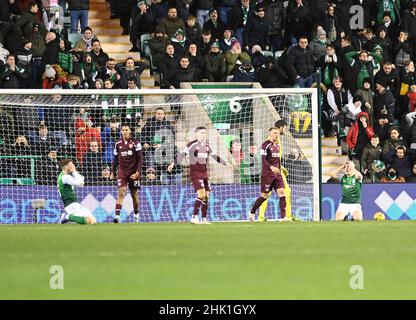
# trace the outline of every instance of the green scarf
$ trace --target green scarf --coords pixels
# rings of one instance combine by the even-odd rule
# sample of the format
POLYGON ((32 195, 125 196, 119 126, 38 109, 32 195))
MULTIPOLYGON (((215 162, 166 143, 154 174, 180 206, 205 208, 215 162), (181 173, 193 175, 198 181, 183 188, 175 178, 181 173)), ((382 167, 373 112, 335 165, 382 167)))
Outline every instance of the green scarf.
POLYGON ((324 70, 324 77, 323 81, 326 86, 332 85, 331 84, 333 79, 337 78, 339 75, 339 73, 336 67, 334 68, 333 77, 331 77, 330 73, 330 69, 328 65, 324 70))

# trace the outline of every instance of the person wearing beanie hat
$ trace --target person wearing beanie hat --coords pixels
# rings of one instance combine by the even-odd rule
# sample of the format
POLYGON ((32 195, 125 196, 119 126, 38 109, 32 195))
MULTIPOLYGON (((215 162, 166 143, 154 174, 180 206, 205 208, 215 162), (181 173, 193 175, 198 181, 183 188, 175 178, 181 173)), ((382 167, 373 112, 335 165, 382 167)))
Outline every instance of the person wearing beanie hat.
POLYGON ((374 111, 376 115, 380 113, 382 109, 386 109, 388 114, 388 119, 390 123, 393 123, 395 120, 394 116, 396 112, 395 101, 394 97, 391 91, 387 86, 383 79, 379 78, 376 82, 375 89, 376 93, 374 101, 374 111))
POLYGON ((152 37, 148 42, 148 47, 149 45, 150 52, 152 59, 152 65, 157 67, 158 69, 161 64, 161 62, 165 53, 167 45, 171 42, 163 32, 162 28, 159 26, 157 26, 152 37))
POLYGON ((264 50, 269 50, 270 44, 269 30, 267 21, 266 21, 264 8, 262 4, 257 4, 255 9, 255 13, 247 22, 244 29, 243 38, 243 44, 248 53, 254 45, 258 45, 264 50))
POLYGON ((380 46, 382 50, 384 62, 390 60, 390 53, 392 50, 392 42, 388 35, 387 27, 383 25, 379 26, 375 40, 376 45, 380 46))
POLYGON ((219 41, 222 37, 225 29, 226 27, 225 23, 218 18, 218 14, 217 10, 213 9, 209 11, 209 19, 204 23, 203 28, 204 29, 208 29, 211 31, 212 37, 215 41, 219 41))
POLYGON ((205 62, 205 74, 202 76, 207 78, 209 82, 224 82, 226 73, 227 66, 225 56, 220 49, 220 45, 218 42, 214 42, 211 46, 210 51, 204 56, 205 62))
POLYGON ((171 39, 171 43, 174 47, 175 49, 175 53, 179 56, 180 56, 184 55, 187 51, 189 47, 190 44, 188 40, 186 39, 184 31, 182 29, 178 29, 175 33, 173 37, 171 39))
POLYGON ((132 43, 132 47, 129 52, 136 52, 140 51, 141 44, 140 41, 142 35, 151 33, 154 21, 153 14, 151 13, 146 1, 139 0, 136 7, 134 7, 131 13, 131 17, 130 42, 132 43))
POLYGON ((324 29, 323 28, 319 26, 317 29, 316 39, 310 43, 310 48, 315 59, 315 61, 319 61, 320 58, 326 54, 326 47, 329 43, 329 42, 326 37, 326 33, 324 29))
POLYGON ((221 49, 224 53, 229 51, 231 48, 231 42, 233 39, 232 35, 232 31, 230 27, 228 26, 227 25, 224 31, 222 39, 220 41, 221 49))
POLYGON ((242 52, 240 43, 237 39, 233 39, 231 42, 231 47, 230 51, 226 52, 225 55, 227 66, 227 71, 226 76, 232 75, 235 70, 244 60, 251 61, 251 58, 247 52, 242 52))
POLYGON ((369 117, 369 122, 372 127, 374 125, 374 121, 373 100, 373 92, 371 84, 371 79, 368 77, 363 79, 363 83, 362 87, 357 90, 356 94, 361 96, 362 97, 362 101, 365 107, 365 111, 368 113, 369 117))

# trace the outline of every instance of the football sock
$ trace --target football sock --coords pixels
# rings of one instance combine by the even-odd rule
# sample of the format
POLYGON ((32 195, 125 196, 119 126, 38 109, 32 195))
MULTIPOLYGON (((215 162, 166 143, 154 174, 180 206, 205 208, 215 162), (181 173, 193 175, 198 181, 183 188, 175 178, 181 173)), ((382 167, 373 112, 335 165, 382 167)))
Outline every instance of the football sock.
POLYGON ((304 120, 304 122, 302 132, 305 133, 308 129, 312 120, 310 116, 308 114, 304 120))
POLYGON ((282 219, 286 217, 286 197, 284 196, 279 198, 279 204, 281 216, 282 219))
MULTIPOLYGON (((265 216, 265 213, 267 209, 268 203, 268 199, 265 200, 267 201, 264 201, 261 205, 259 209, 259 220, 264 220, 265 216)), ((271 195, 271 192, 269 192, 269 195, 271 195)))
POLYGON ((120 215, 120 210, 121 212, 122 205, 118 204, 116 204, 115 209, 115 215, 119 215, 118 216, 120 215))
POLYGON ((300 118, 298 117, 294 117, 293 120, 294 127, 296 132, 299 132, 300 122, 300 118))
POLYGON ((202 217, 205 218, 206 218, 207 214, 208 204, 206 200, 204 200, 203 202, 202 200, 201 207, 202 217))
POLYGON ((203 200, 199 198, 197 198, 194 205, 194 209, 193 214, 194 216, 198 216, 199 214, 199 210, 203 202, 203 200))
POLYGON ((262 197, 259 197, 254 204, 250 212, 251 214, 255 214, 256 211, 266 199, 262 197))
POLYGON ((86 221, 84 217, 76 216, 72 214, 70 215, 69 216, 69 221, 78 223, 79 224, 86 224, 86 221))
POLYGON ((134 215, 138 216, 137 215, 139 214, 139 210, 140 209, 136 208, 134 210, 134 215))

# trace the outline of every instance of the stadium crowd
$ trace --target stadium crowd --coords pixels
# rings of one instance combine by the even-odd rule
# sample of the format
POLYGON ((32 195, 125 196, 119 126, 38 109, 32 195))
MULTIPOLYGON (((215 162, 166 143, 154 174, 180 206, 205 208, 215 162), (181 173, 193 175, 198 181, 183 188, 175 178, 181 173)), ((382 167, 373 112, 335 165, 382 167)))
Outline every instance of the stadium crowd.
MULTIPOLYGON (((135 61, 131 57, 119 64, 102 50, 100 41, 88 25, 89 0, 27 2, 12 0, 0 0, 0 88, 140 89, 140 75, 149 66, 153 72, 160 74, 160 88, 179 88, 181 82, 212 81, 260 82, 263 87, 305 87, 320 86, 322 93, 321 109, 325 136, 337 136, 339 144, 346 143, 349 157, 357 162, 367 181, 378 182, 416 181, 416 110, 416 83, 414 61, 416 54, 416 2, 392 0, 290 0, 285 3, 280 0, 251 1, 247 0, 194 0, 110 1, 112 15, 109 19, 119 18, 125 35, 129 34, 132 45, 131 51, 139 51, 144 56, 149 55, 149 61, 135 61), (53 23, 52 7, 59 3, 70 16, 71 24, 69 32, 62 25, 53 23), (69 41, 69 34, 82 32, 82 38, 74 44, 69 41), (151 38, 142 43, 147 34, 151 38)), ((80 116, 74 121, 75 142, 80 131, 91 134, 89 151, 75 150, 79 159, 80 152, 88 154, 88 163, 96 161, 96 142, 104 158, 108 150, 102 147, 103 133, 114 134, 115 127, 108 116, 107 121, 92 121, 100 130, 89 124, 88 118, 80 116)), ((56 150, 47 150, 51 167, 56 163, 56 150)), ((28 141, 20 135, 13 143, 28 147, 28 141)), ((14 117, 3 110, 3 117, 14 117)), ((150 166, 149 177, 154 173, 150 166)), ((51 123, 40 123, 49 127, 51 123)), ((107 175, 103 168, 102 177, 107 175)))

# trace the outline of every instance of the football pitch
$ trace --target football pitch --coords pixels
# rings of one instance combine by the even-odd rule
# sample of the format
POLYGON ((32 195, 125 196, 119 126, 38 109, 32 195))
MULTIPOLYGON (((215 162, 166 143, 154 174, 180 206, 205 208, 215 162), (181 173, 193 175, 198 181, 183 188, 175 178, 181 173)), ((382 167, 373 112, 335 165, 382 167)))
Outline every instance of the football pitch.
POLYGON ((141 224, 103 224, 94 226, 66 225, 30 225, 0 226, 0 299, 416 299, 416 221, 368 221, 364 222, 277 222, 255 223, 215 223, 211 225, 192 225, 187 223, 141 224), (62 283, 63 289, 52 289, 56 274, 51 266, 61 266, 63 271, 62 283), (350 283, 359 285, 363 289, 351 289, 350 283))

